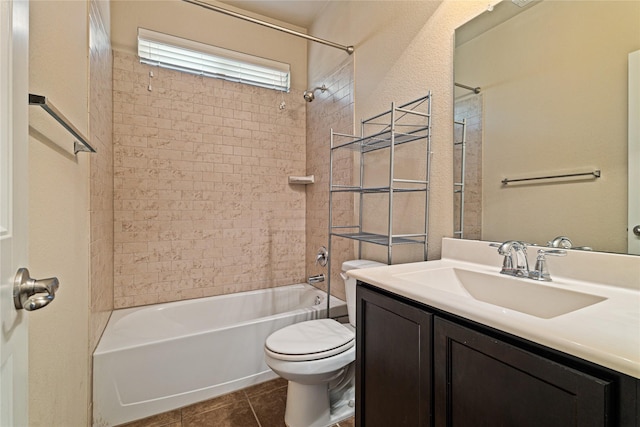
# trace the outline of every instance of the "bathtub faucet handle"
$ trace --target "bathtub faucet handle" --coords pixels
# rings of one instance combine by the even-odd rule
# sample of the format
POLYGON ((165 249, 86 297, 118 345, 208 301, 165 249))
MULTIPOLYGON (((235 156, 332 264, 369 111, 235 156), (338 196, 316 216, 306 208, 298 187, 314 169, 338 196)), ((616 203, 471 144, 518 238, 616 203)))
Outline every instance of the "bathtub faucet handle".
POLYGON ((315 264, 324 267, 327 265, 328 260, 328 256, 329 256, 327 248, 325 246, 321 246, 317 252, 315 264))

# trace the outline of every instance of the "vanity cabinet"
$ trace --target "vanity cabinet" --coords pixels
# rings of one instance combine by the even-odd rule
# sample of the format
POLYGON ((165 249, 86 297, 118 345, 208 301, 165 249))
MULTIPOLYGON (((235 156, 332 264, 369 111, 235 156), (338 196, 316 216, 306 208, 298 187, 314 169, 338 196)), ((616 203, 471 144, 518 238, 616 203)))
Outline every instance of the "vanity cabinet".
POLYGON ((427 312, 363 288, 358 287, 356 341, 356 422, 358 426, 376 427, 403 426, 426 427, 432 425, 432 342, 433 316, 427 312))
POLYGON ((357 292, 356 422, 359 427, 389 426, 459 426, 576 427, 605 426, 637 427, 640 423, 638 411, 639 380, 456 316, 385 292, 360 283, 357 292))
POLYGON ((514 426, 523 427, 606 426, 612 397, 611 381, 603 380, 549 360, 489 336, 446 320, 436 318, 434 328, 434 386, 436 426, 514 426))

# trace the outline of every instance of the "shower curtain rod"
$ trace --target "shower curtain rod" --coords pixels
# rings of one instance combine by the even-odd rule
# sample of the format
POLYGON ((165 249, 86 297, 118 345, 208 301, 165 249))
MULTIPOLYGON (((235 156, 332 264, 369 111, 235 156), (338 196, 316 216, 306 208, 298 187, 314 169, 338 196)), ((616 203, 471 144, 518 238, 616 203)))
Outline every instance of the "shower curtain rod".
POLYGON ((315 42, 346 51, 349 55, 354 52, 354 47, 341 45, 336 43, 312 36, 267 22, 231 11, 214 5, 197 0, 181 0, 188 3, 189 3, 214 11, 221 13, 250 22, 283 32, 315 42))
POLYGON ((473 91, 476 94, 480 93, 481 89, 480 87, 474 87, 458 83, 454 83, 454 85, 459 87, 473 91))

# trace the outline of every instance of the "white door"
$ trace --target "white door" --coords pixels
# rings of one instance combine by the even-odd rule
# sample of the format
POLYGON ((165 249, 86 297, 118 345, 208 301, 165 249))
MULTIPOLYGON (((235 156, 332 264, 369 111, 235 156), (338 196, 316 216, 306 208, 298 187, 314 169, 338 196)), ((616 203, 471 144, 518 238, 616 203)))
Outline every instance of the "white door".
POLYGON ((640 138, 640 50, 629 54, 629 70, 628 77, 629 81, 628 136, 628 253, 633 254, 640 255, 640 138))
POLYGON ((27 266, 27 225, 28 189, 27 185, 28 123, 28 65, 29 5, 28 0, 0 0, 0 323, 0 427, 20 427, 28 425, 28 346, 27 313, 23 310, 16 310, 13 301, 13 282, 18 268, 27 266))

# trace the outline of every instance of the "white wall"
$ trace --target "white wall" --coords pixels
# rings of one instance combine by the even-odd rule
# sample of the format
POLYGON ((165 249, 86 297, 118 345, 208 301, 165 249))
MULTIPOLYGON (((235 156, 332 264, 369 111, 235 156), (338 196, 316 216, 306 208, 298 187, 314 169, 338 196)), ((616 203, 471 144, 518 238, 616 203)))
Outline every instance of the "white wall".
MULTIPOLYGON (((133 1, 115 0, 111 2, 112 24, 112 45, 114 49, 134 54, 137 53, 137 28, 140 27, 216 46, 291 64, 291 84, 293 90, 305 91, 307 78, 307 51, 306 40, 203 8, 192 4, 179 1, 159 1, 155 0, 133 1)), ((228 5, 211 1, 212 4, 282 26, 304 33, 304 29, 236 9, 228 5)))
MULTIPOLYGON (((29 223, 30 271, 32 276, 38 278, 57 276, 61 283, 55 299, 47 308, 29 314, 30 426, 84 426, 88 424, 89 385, 88 330, 88 252, 89 228, 88 201, 88 154, 72 155, 73 140, 70 135, 58 132, 59 127, 51 120, 39 129, 51 140, 31 135, 29 147, 29 223)), ((88 39, 87 16, 87 3, 78 1, 33 1, 30 6, 30 92, 47 96, 82 133, 87 134, 88 126, 87 47, 88 39)), ((30 106, 30 113, 35 116, 42 110, 30 106)))

